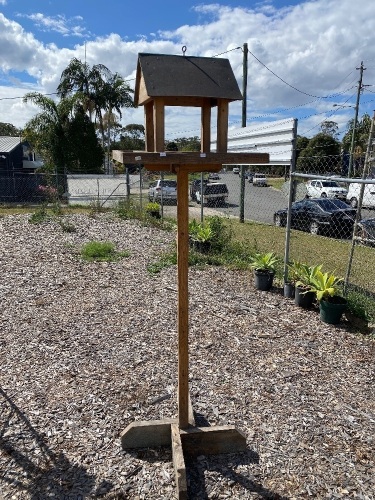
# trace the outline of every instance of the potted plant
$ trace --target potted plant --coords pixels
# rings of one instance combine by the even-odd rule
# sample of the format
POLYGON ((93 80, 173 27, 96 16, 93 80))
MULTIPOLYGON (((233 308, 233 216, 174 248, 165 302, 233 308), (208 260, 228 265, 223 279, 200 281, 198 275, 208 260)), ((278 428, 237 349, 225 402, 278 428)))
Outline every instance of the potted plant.
POLYGON ((251 258, 250 265, 254 271, 255 285, 256 289, 265 291, 270 289, 272 286, 275 273, 275 267, 278 260, 276 256, 272 251, 267 253, 257 253, 251 258))
POLYGON ((193 249, 202 253, 208 253, 211 248, 212 239, 214 235, 214 233, 209 223, 202 223, 198 222, 193 218, 189 223, 189 239, 190 245, 193 249))
POLYGON ((312 281, 317 272, 321 270, 321 265, 310 266, 306 264, 302 263, 298 261, 294 261, 289 267, 291 274, 291 276, 295 284, 295 304, 301 307, 307 308, 312 306, 315 296, 314 292, 312 290, 312 281))
POLYGON ((160 218, 160 207, 159 203, 155 202, 149 202, 145 207, 146 214, 150 215, 152 217, 156 218, 160 218))
POLYGON ((319 303, 320 313, 320 317, 323 322, 331 324, 338 324, 341 320, 342 315, 347 306, 347 301, 341 294, 341 289, 340 284, 343 280, 332 273, 324 273, 319 269, 313 278, 311 284, 311 289, 316 295, 316 297, 319 303))

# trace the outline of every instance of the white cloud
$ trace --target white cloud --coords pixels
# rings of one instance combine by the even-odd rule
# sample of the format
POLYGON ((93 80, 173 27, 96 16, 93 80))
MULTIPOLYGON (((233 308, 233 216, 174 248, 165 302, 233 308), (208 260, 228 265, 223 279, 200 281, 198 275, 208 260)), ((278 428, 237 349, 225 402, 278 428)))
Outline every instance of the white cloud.
POLYGON ((53 17, 45 15, 41 13, 35 13, 30 15, 22 14, 18 14, 18 17, 23 17, 29 19, 34 22, 35 26, 42 31, 56 32, 64 36, 87 37, 91 35, 79 22, 83 21, 82 16, 76 16, 71 18, 67 18, 63 15, 58 15, 53 17))
MULTIPOLYGON (((148 52, 181 54, 181 47, 186 44, 188 56, 214 56, 218 54, 229 59, 242 89, 243 44, 247 43, 250 51, 248 62, 248 117, 271 113, 277 119, 301 114, 299 125, 302 131, 318 125, 332 110, 333 100, 319 99, 310 96, 325 96, 351 89, 346 92, 345 99, 355 95, 359 74, 357 69, 362 59, 367 68, 364 74, 364 84, 373 84, 375 79, 375 37, 372 24, 375 12, 375 3, 363 2, 360 8, 351 0, 313 0, 283 9, 276 9, 268 2, 259 3, 254 9, 231 8, 216 4, 196 7, 200 22, 192 26, 184 25, 172 31, 158 33, 149 40, 144 38, 131 40, 116 33, 94 38, 71 49, 42 44, 34 34, 25 31, 21 25, 0 15, 0 68, 6 77, 13 77, 12 71, 28 73, 36 88, 48 93, 56 90, 62 71, 73 57, 86 58, 89 65, 102 63, 127 78, 133 87, 138 52, 148 52)), ((199 122, 193 114, 171 109, 168 113, 169 124, 166 132, 192 131, 192 135, 199 135, 199 122)), ((50 18, 40 15, 36 19, 44 29, 55 30, 62 34, 71 34, 75 26, 80 34, 81 19, 50 18)), ((32 114, 29 108, 20 113, 16 105, 0 100, 1 121, 7 121, 22 126, 32 114)), ((124 123, 143 123, 143 109, 124 112, 124 123)), ((17 95, 21 86, 0 88, 0 99, 5 95, 17 95)), ((232 122, 240 118, 240 103, 233 103, 230 108, 232 122)), ((344 128, 347 114, 335 112, 334 119, 344 128)), ((365 92, 360 101, 371 101, 371 95, 365 92)), ((337 96, 337 102, 343 102, 344 97, 337 96)), ((374 106, 370 104, 370 114, 374 106)))

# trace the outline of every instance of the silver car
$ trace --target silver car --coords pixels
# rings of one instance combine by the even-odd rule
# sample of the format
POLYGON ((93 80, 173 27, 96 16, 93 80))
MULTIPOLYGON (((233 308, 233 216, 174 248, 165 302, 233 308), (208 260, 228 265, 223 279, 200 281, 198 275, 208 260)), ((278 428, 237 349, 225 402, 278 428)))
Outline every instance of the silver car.
POLYGON ((149 191, 148 196, 150 201, 153 202, 163 203, 168 202, 177 202, 177 180, 163 179, 164 180, 159 179, 149 185, 149 191))

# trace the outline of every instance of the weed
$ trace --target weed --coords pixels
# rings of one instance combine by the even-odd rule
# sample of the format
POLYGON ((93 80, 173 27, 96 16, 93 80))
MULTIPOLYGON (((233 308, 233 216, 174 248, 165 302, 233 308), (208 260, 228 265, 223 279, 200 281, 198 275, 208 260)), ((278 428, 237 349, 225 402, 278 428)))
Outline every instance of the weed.
POLYGON ((47 209, 45 205, 43 205, 32 214, 31 215, 28 220, 30 224, 40 224, 46 221, 50 217, 48 213, 47 209))
POLYGON ((115 261, 122 257, 126 257, 129 256, 129 252, 117 252, 113 243, 106 241, 102 242, 98 241, 91 241, 84 245, 81 250, 81 256, 84 260, 91 261, 104 261, 108 262, 115 261))

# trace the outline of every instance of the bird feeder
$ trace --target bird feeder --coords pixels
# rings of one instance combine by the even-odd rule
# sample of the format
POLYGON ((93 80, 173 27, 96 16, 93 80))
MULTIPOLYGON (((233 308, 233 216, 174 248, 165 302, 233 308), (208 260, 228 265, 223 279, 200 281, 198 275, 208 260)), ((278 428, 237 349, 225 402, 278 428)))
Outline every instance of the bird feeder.
POLYGON ((177 262, 178 286, 178 418, 132 423, 123 431, 121 437, 123 449, 163 446, 171 446, 175 471, 178 499, 188 498, 184 454, 198 455, 239 452, 246 450, 246 439, 243 433, 232 426, 197 427, 189 395, 188 305, 188 254, 189 250, 188 229, 189 222, 188 189, 188 174, 195 172, 219 172, 224 164, 269 163, 269 155, 264 153, 245 153, 227 152, 228 136, 228 116, 229 102, 243 99, 228 59, 140 53, 138 59, 135 92, 135 104, 144 106, 146 151, 113 151, 113 158, 122 163, 142 164, 149 171, 168 171, 177 174, 177 262), (201 107, 201 152, 183 152, 165 151, 165 106, 201 107), (210 152, 211 136, 211 109, 217 106, 217 123, 216 152, 210 152))

